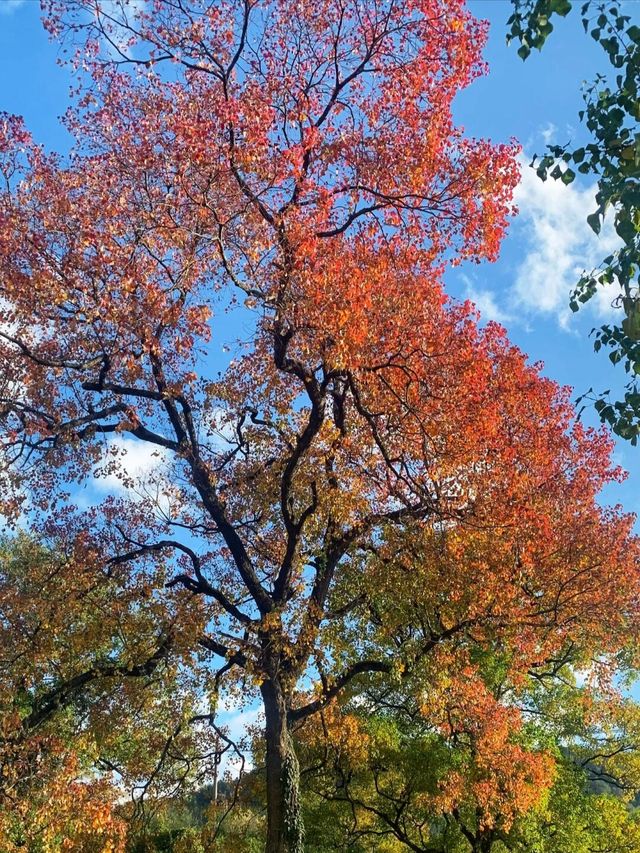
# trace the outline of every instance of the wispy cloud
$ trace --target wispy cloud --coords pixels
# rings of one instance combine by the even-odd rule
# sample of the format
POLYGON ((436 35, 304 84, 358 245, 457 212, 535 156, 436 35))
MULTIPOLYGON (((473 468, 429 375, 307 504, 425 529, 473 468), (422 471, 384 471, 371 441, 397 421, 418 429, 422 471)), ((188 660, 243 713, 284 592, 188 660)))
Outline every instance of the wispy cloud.
POLYGON ((482 321, 493 321, 501 324, 506 325, 514 320, 513 314, 500 304, 498 295, 491 290, 479 287, 469 276, 462 274, 461 279, 465 287, 465 297, 474 303, 480 313, 482 321))
POLYGON ((555 140, 557 132, 557 127, 552 122, 548 122, 540 131, 540 135, 546 145, 548 145, 555 140))
POLYGON ((26 0, 0 0, 0 15, 11 15, 21 7, 25 5, 26 0))

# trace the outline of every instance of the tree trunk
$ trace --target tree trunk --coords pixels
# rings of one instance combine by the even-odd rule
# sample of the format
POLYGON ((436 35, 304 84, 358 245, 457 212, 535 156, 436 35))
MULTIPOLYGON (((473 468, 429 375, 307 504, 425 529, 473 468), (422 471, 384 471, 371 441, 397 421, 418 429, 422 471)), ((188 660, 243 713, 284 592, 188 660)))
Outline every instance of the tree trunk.
POLYGON ((288 726, 286 697, 281 685, 275 680, 264 681, 261 687, 266 721, 266 766, 267 788, 267 815, 268 821, 266 847, 266 853, 304 853, 304 829, 302 820, 299 785, 299 768, 288 726))
POLYGON ((473 853, 491 853, 494 841, 494 836, 493 832, 489 831, 482 832, 478 831, 475 842, 473 846, 473 853))

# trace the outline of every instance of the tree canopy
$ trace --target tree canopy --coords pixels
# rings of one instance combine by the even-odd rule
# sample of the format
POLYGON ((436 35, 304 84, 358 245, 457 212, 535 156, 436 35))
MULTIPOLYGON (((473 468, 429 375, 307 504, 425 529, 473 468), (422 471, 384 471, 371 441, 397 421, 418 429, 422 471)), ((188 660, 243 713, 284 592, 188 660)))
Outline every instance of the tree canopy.
MULTIPOLYGON (((8 648, 25 649, 7 668, 13 725, 5 748, 27 748, 67 713, 71 732, 86 735, 100 778, 133 790, 138 805, 210 778, 222 748, 241 751, 217 721, 220 696, 262 702, 265 726, 255 749, 265 768, 268 853, 299 853, 305 846, 298 746, 343 697, 372 687, 409 691, 418 721, 447 743, 472 738, 429 802, 449 814, 475 803, 478 834, 503 820, 505 831, 545 796, 558 756, 521 738, 523 712, 513 701, 529 681, 561 678, 561 665, 593 667, 613 689, 619 656, 632 651, 638 633, 638 544, 629 514, 599 505, 600 488, 623 475, 612 465, 610 437, 576 423, 567 392, 542 375, 493 323, 480 330, 473 306, 447 298, 441 276, 452 262, 495 258, 510 214, 517 175, 515 146, 468 138, 452 120, 451 100, 483 70, 480 54, 486 31, 457 0, 303 0, 138 3, 46 2, 48 29, 69 48, 79 74, 76 106, 64 119, 76 142, 68 158, 44 152, 14 115, 0 119, 0 295, 6 308, 0 333, 3 511, 15 523, 25 517, 46 558, 34 553, 19 584, 10 558, 3 590, 8 648), (78 485, 97 475, 130 487, 87 509, 78 499, 78 485), (120 464, 125 447, 146 448, 156 471, 144 490, 120 464), (230 320, 239 315, 245 327, 235 342, 230 320), (214 357, 222 343, 234 350, 231 360, 214 357), (503 691, 486 672, 498 666, 503 691)), ((349 737, 350 720, 336 711, 337 738, 349 737)))

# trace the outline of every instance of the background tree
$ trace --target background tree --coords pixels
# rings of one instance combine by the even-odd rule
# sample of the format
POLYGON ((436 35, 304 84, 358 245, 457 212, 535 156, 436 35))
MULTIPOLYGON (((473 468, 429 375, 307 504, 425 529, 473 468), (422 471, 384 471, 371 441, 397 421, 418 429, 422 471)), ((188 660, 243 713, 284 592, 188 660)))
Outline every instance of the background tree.
POLYGON ((590 133, 590 142, 575 148, 571 143, 549 145, 547 155, 534 158, 532 163, 541 179, 551 178, 570 185, 578 173, 597 177, 596 208, 586 218, 593 231, 598 235, 608 211, 622 246, 603 260, 599 269, 584 271, 569 302, 575 312, 594 295, 599 287, 613 285, 619 291, 614 303, 625 312, 621 322, 604 324, 595 334, 595 350, 606 348, 613 364, 622 363, 629 377, 623 399, 610 400, 608 391, 596 396, 595 407, 601 418, 620 436, 636 444, 640 430, 640 392, 636 379, 640 371, 640 132, 639 126, 640 28, 633 18, 634 4, 620 4, 612 1, 588 0, 579 4, 568 0, 513 0, 514 13, 509 20, 509 39, 519 41, 518 55, 525 61, 534 48, 541 49, 553 29, 553 16, 567 16, 574 7, 579 9, 585 32, 603 48, 611 67, 609 75, 600 74, 584 88, 585 109, 580 112, 580 119, 590 133))
POLYGON ((450 672, 453 690, 464 690, 474 672, 468 644, 489 649, 496 636, 509 653, 513 674, 554 658, 570 637, 589 637, 593 650, 613 650, 621 631, 636 636, 637 545, 630 518, 597 505, 599 487, 618 475, 609 464, 610 443, 604 435, 574 427, 566 395, 532 369, 495 326, 479 331, 471 307, 448 302, 439 281, 447 262, 496 257, 516 177, 513 148, 465 138, 451 120, 451 99, 482 70, 483 29, 457 1, 354 2, 97 3, 47 2, 49 30, 78 47, 81 92, 66 121, 77 142, 66 162, 34 145, 19 119, 7 116, 1 122, 0 294, 7 304, 0 346, 6 515, 28 513, 36 534, 74 558, 75 573, 106 583, 106 630, 131 625, 131 640, 104 650, 87 633, 87 657, 53 678, 54 705, 39 703, 38 723, 82 695, 90 671, 89 714, 102 722, 101 763, 120 755, 126 778, 140 778, 149 767, 160 792, 182 777, 207 769, 220 689, 263 700, 268 852, 292 853, 304 847, 297 762, 291 731, 364 676, 421 678, 437 699, 440 672, 450 672), (116 476, 124 439, 155 454, 160 466, 153 491, 110 500, 89 511, 68 506, 69 492, 97 470, 116 476), (212 359, 240 300, 245 336, 228 366, 212 359), (118 734, 140 723, 145 750, 128 755, 118 734), (146 717, 131 716, 120 695, 152 695, 146 717), (147 677, 161 659, 165 681, 147 677))
MULTIPOLYGON (((153 576, 114 574, 114 564, 92 564, 79 536, 73 542, 57 537, 55 551, 22 536, 5 543, 0 554, 0 639, 2 643, 0 674, 4 698, 0 706, 2 781, 0 788, 0 825, 7 851, 26 846, 35 853, 72 849, 80 851, 122 850, 127 835, 146 834, 147 825, 183 787, 201 785, 212 773, 217 756, 236 752, 235 744, 197 707, 200 694, 210 686, 206 675, 191 662, 191 640, 181 633, 187 624, 203 630, 197 601, 165 594, 166 566, 156 560, 153 576), (131 805, 123 805, 129 792, 135 797, 131 805)), ((237 792, 227 789, 226 803, 233 803, 237 792)), ((218 822, 227 812, 226 804, 217 814, 218 822)))
POLYGON ((307 822, 315 831, 312 849, 411 850, 432 853, 531 851, 550 853, 601 850, 623 853, 640 850, 640 823, 635 804, 640 782, 638 755, 639 706, 609 687, 599 691, 593 683, 577 685, 571 661, 575 661, 575 648, 547 671, 535 671, 516 688, 506 676, 505 663, 496 656, 484 660, 482 684, 475 679, 461 706, 461 691, 447 675, 445 717, 433 717, 435 702, 406 684, 372 689, 339 706, 330 707, 300 732, 307 822), (476 713, 490 702, 493 714, 476 713))
MULTIPOLYGON (((67 606, 81 590, 87 590, 87 578, 69 578, 68 566, 24 538, 3 547, 0 560, 0 678, 2 690, 0 709, 0 844, 5 851, 94 851, 98 853, 113 853, 124 850, 125 826, 113 812, 113 801, 117 795, 107 779, 97 780, 92 772, 95 757, 93 733, 82 732, 66 714, 57 717, 55 727, 45 728, 36 721, 47 705, 55 704, 60 694, 56 691, 72 658, 81 658, 80 638, 84 630, 96 627, 88 625, 89 610, 85 607, 83 620, 67 606), (60 582, 64 579, 71 582, 63 593, 60 582)), ((93 577, 90 586, 97 586, 93 577)))

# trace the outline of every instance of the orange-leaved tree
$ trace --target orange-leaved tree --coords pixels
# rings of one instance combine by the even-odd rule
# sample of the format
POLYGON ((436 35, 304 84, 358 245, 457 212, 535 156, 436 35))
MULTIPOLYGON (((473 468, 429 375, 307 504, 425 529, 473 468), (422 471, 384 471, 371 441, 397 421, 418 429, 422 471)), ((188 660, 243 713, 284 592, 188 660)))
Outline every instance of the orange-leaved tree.
POLYGON ((97 652, 105 641, 104 627, 92 624, 99 620, 109 625, 101 608, 89 605, 105 590, 93 574, 79 570, 70 558, 57 559, 22 536, 0 548, 0 773, 0 848, 7 853, 28 849, 56 853, 61 850, 84 853, 123 853, 127 826, 116 815, 113 807, 118 795, 106 777, 96 778, 93 765, 96 754, 93 727, 83 726, 79 717, 64 712, 64 696, 57 690, 67 678, 83 679, 82 668, 96 665, 97 652), (59 699, 63 712, 50 719, 59 699), (89 644, 83 639, 87 634, 92 638, 89 644), (51 719, 51 727, 41 724, 51 719))
MULTIPOLYGON (((205 714, 190 712, 181 725, 215 716, 218 688, 235 682, 263 697, 268 811, 267 851, 303 850, 297 763, 290 731, 366 673, 412 672, 471 628, 478 644, 493 642, 495 624, 523 667, 552 657, 572 633, 619 637, 636 615, 636 546, 627 517, 598 510, 595 494, 611 476, 608 439, 572 426, 566 396, 532 369, 495 326, 480 332, 470 306, 447 302, 440 281, 447 262, 496 257, 516 178, 514 148, 466 138, 451 119, 451 99, 483 69, 480 57, 485 31, 458 0, 222 0, 218 2, 55 0, 45 3, 47 28, 74 48, 80 83, 77 105, 65 118, 76 145, 65 160, 34 145, 20 120, 6 115, 1 122, 0 288, 6 315, 0 334, 5 512, 16 519, 21 510, 48 542, 64 541, 76 564, 139 597, 139 608, 127 598, 127 615, 152 608, 156 649, 111 642, 81 684, 68 672, 54 686, 59 705, 72 702, 91 683, 96 703, 108 703, 113 682, 149 678, 145 661, 198 672, 188 683, 205 714), (452 530, 442 561, 426 565, 441 601, 432 621, 412 629, 403 655, 382 651, 354 629, 368 612, 368 593, 387 588, 390 613, 405 619, 420 576, 411 560, 431 560, 433 534, 452 530), (147 447, 159 463, 153 487, 112 498, 92 510, 64 507, 77 484, 93 473, 118 476, 118 454, 126 447, 147 447), (231 363, 214 356, 239 312, 245 337, 231 363), (346 641, 322 656, 326 630, 346 641)), ((122 596, 113 591, 111 619, 118 621, 122 596)))
POLYGON ((87 542, 72 529, 67 539, 58 530, 54 549, 45 548, 22 535, 0 545, 0 849, 8 852, 21 849, 110 853, 124 849, 126 832, 148 815, 145 799, 155 806, 166 795, 187 784, 198 786, 214 773, 218 755, 234 751, 232 743, 214 723, 203 727, 201 691, 207 682, 192 659, 191 632, 205 629, 198 597, 183 596, 175 589, 160 597, 152 591, 163 586, 170 568, 160 559, 142 578, 113 570, 118 563, 92 562, 87 542), (125 807, 125 800, 133 790, 136 807, 125 807))

